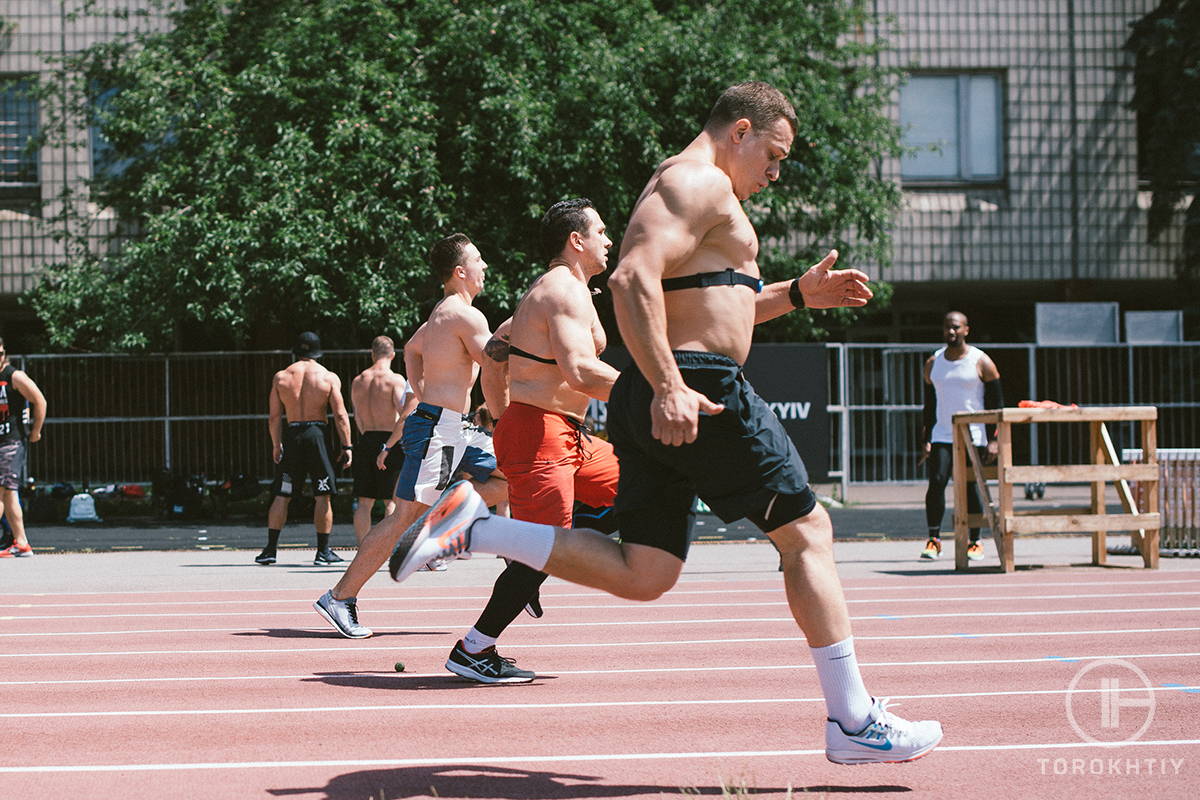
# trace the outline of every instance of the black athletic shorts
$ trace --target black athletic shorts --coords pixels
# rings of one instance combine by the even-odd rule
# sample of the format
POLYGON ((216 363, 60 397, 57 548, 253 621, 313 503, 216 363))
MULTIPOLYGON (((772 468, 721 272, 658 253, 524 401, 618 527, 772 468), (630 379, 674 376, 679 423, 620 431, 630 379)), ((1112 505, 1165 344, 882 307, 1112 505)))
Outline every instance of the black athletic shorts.
POLYGON ((313 496, 336 494, 335 473, 326 447, 326 424, 322 422, 296 422, 284 426, 282 459, 276 467, 275 477, 271 487, 272 496, 292 497, 296 489, 311 477, 313 496))
MULTIPOLYGON (((608 433, 619 460, 620 475, 615 507, 622 541, 657 547, 685 559, 689 541, 695 496, 699 495, 721 519, 730 522, 747 516, 760 525, 779 495, 804 497, 803 508, 792 519, 808 514, 814 502, 805 466, 777 416, 755 392, 736 362, 723 355, 704 352, 674 351, 675 360, 687 385, 726 407, 720 415, 700 416, 697 440, 683 446, 667 446, 651 435, 650 404, 654 393, 634 363, 624 370, 612 388, 608 409, 608 433)), ((770 526, 770 530, 792 520, 783 518, 770 526)))
POLYGON ((403 451, 399 443, 389 451, 385 464, 386 470, 379 470, 376 465, 377 458, 383 446, 390 435, 390 431, 367 431, 361 435, 354 447, 352 460, 353 496, 385 500, 390 500, 394 494, 399 473, 404 461, 403 451))

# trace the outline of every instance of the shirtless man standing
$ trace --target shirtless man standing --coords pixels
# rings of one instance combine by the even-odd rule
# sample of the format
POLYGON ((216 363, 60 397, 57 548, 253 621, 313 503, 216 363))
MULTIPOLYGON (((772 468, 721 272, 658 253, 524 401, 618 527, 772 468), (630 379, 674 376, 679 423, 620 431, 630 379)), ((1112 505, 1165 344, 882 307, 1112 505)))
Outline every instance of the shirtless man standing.
POLYGON ((276 563, 278 537, 287 520, 287 510, 295 488, 311 475, 314 498, 314 521, 317 537, 316 565, 336 563, 344 560, 330 549, 329 540, 333 519, 330 497, 336 490, 334 469, 326 449, 326 418, 331 411, 343 452, 338 461, 343 468, 352 464, 349 417, 342 397, 340 378, 317 362, 322 355, 319 337, 310 331, 299 335, 293 352, 296 362, 274 375, 269 396, 269 428, 273 449, 273 461, 278 465, 271 489, 274 498, 268 512, 268 544, 255 560, 258 564, 267 565, 276 563))
MULTIPOLYGON (((541 220, 541 246, 549 265, 520 301, 509 326, 499 328, 486 349, 489 359, 508 366, 508 400, 494 431, 497 461, 508 481, 510 513, 517 519, 569 528, 576 499, 593 506, 610 506, 617 489, 618 465, 610 443, 592 436, 584 422, 590 397, 606 401, 618 371, 598 358, 607 340, 595 310, 587 280, 605 271, 610 242, 603 222, 589 200, 581 198, 555 203, 541 220)), ((504 629, 533 601, 547 575, 513 560, 496 581, 490 600, 472 629, 454 646, 445 667, 455 674, 484 683, 517 683, 533 681, 535 674, 498 655, 495 644, 504 629)))
POLYGON ((357 593, 387 559, 399 535, 432 504, 460 471, 468 474, 489 506, 506 501, 508 484, 497 474, 491 436, 470 422, 471 395, 490 334, 485 316, 471 304, 483 287, 486 265, 475 245, 464 234, 456 233, 437 241, 429 252, 432 272, 443 287, 444 297, 405 345, 404 358, 410 386, 417 402, 411 413, 399 420, 378 456, 377 465, 384 466, 390 450, 401 441, 405 459, 395 491, 400 501, 393 512, 371 528, 339 582, 314 603, 314 608, 346 638, 367 638, 373 631, 357 622, 357 593))
POLYGON ((353 452, 354 494, 358 501, 353 519, 356 538, 360 545, 370 529, 372 511, 376 500, 384 501, 387 516, 395 510, 394 491, 403 459, 403 452, 397 448, 386 453, 384 467, 378 467, 376 461, 391 433, 404 415, 407 384, 405 378, 391 369, 395 354, 393 339, 378 335, 371 343, 372 365, 356 376, 351 385, 351 400, 356 424, 361 434, 353 452))
POLYGON ((780 552, 788 604, 810 647, 827 706, 826 755, 832 762, 850 764, 907 761, 926 755, 943 737, 936 721, 910 722, 896 716, 866 691, 856 662, 847 608, 833 558, 832 525, 808 485, 804 466, 777 418, 744 379, 740 369, 750 349, 753 326, 799 307, 863 306, 871 296, 864 272, 833 269, 835 250, 795 280, 762 286, 756 261, 759 240, 741 204, 776 180, 797 131, 795 111, 780 91, 762 82, 735 85, 721 94, 700 134, 684 150, 661 164, 639 198, 623 240, 620 265, 610 281, 619 327, 635 361, 611 389, 608 422, 621 470, 616 506, 622 541, 619 545, 595 533, 494 517, 464 482, 455 486, 401 537, 389 569, 398 581, 432 558, 469 550, 503 555, 555 576, 631 599, 654 600, 676 583, 686 554, 691 506, 698 493, 723 520, 747 517, 764 531, 780 552))

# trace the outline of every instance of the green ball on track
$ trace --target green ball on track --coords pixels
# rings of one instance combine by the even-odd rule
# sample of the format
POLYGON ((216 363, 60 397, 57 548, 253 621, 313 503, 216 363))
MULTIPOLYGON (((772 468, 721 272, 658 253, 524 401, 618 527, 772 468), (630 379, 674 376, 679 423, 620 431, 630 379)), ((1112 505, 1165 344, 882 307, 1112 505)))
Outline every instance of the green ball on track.
POLYGON ((404 662, 395 662, 394 666, 395 672, 403 672, 405 668, 404 662))

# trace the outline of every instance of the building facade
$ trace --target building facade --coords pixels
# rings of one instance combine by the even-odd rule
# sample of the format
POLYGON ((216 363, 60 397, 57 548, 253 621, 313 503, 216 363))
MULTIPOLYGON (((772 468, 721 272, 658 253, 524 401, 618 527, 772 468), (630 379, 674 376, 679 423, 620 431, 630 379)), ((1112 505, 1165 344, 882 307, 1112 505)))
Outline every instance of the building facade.
POLYGON ((893 17, 899 30, 885 61, 910 73, 894 109, 909 145, 924 148, 917 154, 886 163, 885 170, 903 186, 903 206, 894 230, 894 262, 881 276, 896 286, 893 307, 850 332, 852 339, 885 341, 937 341, 943 313, 954 308, 968 313, 976 341, 1034 341, 1036 302, 1087 301, 1119 302, 1121 310, 1185 310, 1193 333, 1200 324, 1196 309, 1181 309, 1173 268, 1181 250, 1182 224, 1174 226, 1151 245, 1147 239, 1148 192, 1139 180, 1137 118, 1128 106, 1133 97, 1134 57, 1123 49, 1133 23, 1157 7, 1159 0, 876 0, 879 18, 893 17))
MULTIPOLYGON (((1116 301, 1123 310, 1181 309, 1173 278, 1182 230, 1177 224, 1154 244, 1147 242, 1148 193, 1139 185, 1136 117, 1128 107, 1133 93, 1133 57, 1123 49, 1131 24, 1157 6, 1157 0, 872 0, 881 23, 879 30, 893 43, 885 62, 911 73, 892 110, 916 153, 881 165, 903 187, 903 205, 894 229, 894 262, 879 275, 896 286, 893 306, 849 330, 848 338, 863 341, 936 341, 942 315, 952 307, 970 315, 976 341, 1034 341, 1034 303, 1049 301, 1116 301)), ((23 94, 20 79, 48 73, 46 63, 116 33, 118 26, 157 24, 154 18, 132 14, 124 19, 76 13, 81 9, 137 6, 128 0, 0 0, 0 19, 11 27, 0 41, 0 77, 10 81, 0 93, 0 335, 19 343, 22 332, 37 326, 18 298, 35 285, 44 265, 63 257, 61 246, 46 235, 43 220, 63 213, 63 190, 93 175, 103 148, 93 130, 73 130, 61 141, 27 153, 24 142, 51 121, 36 101, 23 94)), ((1187 330, 1200 328, 1200 311, 1185 309, 1187 330)), ((76 193, 84 213, 104 216, 76 193)))

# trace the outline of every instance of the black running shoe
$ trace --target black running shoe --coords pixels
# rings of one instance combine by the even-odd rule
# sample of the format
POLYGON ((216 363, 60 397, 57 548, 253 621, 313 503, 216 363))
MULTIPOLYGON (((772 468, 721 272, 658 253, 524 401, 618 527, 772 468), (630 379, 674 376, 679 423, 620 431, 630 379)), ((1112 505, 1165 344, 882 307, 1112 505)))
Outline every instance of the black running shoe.
POLYGON ((314 560, 314 565, 318 566, 343 562, 344 559, 327 547, 326 549, 317 551, 314 560))
POLYGON ((540 592, 535 592, 534 596, 529 601, 525 606, 525 610, 527 614, 536 619, 540 619, 544 613, 540 600, 540 592))
POLYGON ((451 672, 468 679, 487 684, 506 683, 529 683, 537 677, 534 672, 516 668, 513 660, 499 655, 494 645, 477 654, 471 654, 466 651, 460 639, 454 647, 445 666, 451 672))
POLYGON ((277 560, 276 551, 272 549, 268 548, 262 551, 255 559, 255 563, 262 565, 270 565, 275 564, 277 560))

